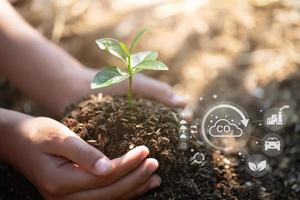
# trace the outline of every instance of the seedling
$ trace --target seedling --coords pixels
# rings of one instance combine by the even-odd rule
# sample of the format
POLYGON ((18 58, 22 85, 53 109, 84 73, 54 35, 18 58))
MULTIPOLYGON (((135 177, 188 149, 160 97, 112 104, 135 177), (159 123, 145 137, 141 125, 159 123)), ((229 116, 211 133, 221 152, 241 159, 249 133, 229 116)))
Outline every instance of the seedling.
POLYGON ((103 38, 96 40, 96 42, 100 49, 107 51, 114 56, 115 56, 123 61, 127 67, 127 71, 122 71, 118 66, 113 66, 105 67, 98 72, 95 76, 91 84, 91 88, 94 89, 105 87, 107 87, 113 84, 116 84, 127 79, 129 80, 128 103, 131 108, 132 104, 132 80, 133 76, 144 69, 149 70, 168 70, 167 66, 163 63, 157 60, 158 54, 156 51, 144 51, 136 53, 133 53, 133 50, 147 30, 146 29, 137 33, 132 42, 129 49, 127 47, 124 43, 111 38, 103 38))

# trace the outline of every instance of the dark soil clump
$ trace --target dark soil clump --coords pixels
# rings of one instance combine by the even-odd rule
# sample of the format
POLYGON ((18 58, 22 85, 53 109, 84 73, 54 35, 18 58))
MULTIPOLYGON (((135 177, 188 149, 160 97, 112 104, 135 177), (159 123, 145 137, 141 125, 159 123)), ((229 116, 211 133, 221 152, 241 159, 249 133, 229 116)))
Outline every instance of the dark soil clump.
POLYGON ((179 139, 178 135, 179 121, 176 111, 156 102, 139 98, 135 100, 133 109, 128 108, 126 97, 111 97, 99 98, 93 96, 77 105, 69 108, 74 111, 69 112, 62 122, 86 141, 100 150, 111 158, 119 157, 136 146, 143 145, 147 146, 150 151, 150 156, 155 158, 159 161, 160 166, 157 172, 162 178, 162 184, 159 188, 140 198, 141 200, 154 199, 176 199, 180 200, 201 199, 236 199, 233 188, 237 184, 235 180, 233 169, 228 167, 226 161, 231 163, 238 162, 226 159, 218 152, 212 154, 200 144, 194 142, 189 145, 194 152, 179 150, 179 139), (192 164, 190 158, 192 158, 196 152, 201 152, 205 158, 202 163, 192 164))

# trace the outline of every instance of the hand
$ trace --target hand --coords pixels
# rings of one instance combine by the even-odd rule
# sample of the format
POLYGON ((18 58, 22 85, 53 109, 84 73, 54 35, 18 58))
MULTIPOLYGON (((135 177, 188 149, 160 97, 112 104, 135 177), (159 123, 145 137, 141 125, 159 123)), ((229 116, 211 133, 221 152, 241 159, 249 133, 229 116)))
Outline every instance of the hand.
MULTIPOLYGON (((175 94, 172 90, 171 86, 166 83, 149 77, 141 74, 138 74, 133 77, 133 93, 148 98, 156 100, 168 106, 175 107, 179 107, 184 108, 186 105, 186 101, 184 97, 175 94)), ((100 92, 106 93, 111 95, 120 94, 127 94, 128 90, 128 81, 124 81, 120 83, 109 87, 100 89, 95 91, 100 92)))
POLYGON ((2 148, 7 151, 5 155, 8 161, 10 162, 26 176, 38 189, 46 199, 67 200, 82 200, 86 199, 90 200, 97 199, 130 199, 138 196, 151 189, 160 185, 160 178, 156 175, 151 174, 157 169, 158 165, 157 160, 150 158, 146 158, 149 152, 147 148, 143 146, 138 147, 130 151, 125 155, 119 158, 112 160, 109 159, 99 151, 85 142, 66 127, 56 121, 49 118, 31 118, 27 117, 18 119, 16 131, 10 134, 16 135, 3 144, 2 148), (4 144, 14 146, 10 148, 4 144))
MULTIPOLYGON (((141 74, 137 74, 139 75, 134 76, 133 83, 133 92, 144 97, 158 101, 168 106, 173 107, 185 108, 182 112, 181 115, 185 117, 185 119, 190 120, 191 120, 193 115, 191 110, 186 108, 186 99, 184 97, 180 96, 175 93, 174 92, 169 84, 160 81, 141 74)), ((128 84, 124 83, 127 85, 126 90, 126 92, 128 88, 128 84)))
POLYGON ((148 98, 151 98, 160 102, 168 106, 175 107, 179 107, 183 108, 186 106, 186 102, 185 98, 174 93, 170 85, 164 82, 159 81, 144 75, 140 74, 139 74, 134 77, 133 82, 133 90, 135 93, 148 98))

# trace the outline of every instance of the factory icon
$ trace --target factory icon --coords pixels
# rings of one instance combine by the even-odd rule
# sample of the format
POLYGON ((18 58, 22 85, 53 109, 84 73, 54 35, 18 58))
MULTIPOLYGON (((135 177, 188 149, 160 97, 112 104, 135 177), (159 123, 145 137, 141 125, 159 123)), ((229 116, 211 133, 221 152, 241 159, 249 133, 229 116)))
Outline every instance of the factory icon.
POLYGON ((278 113, 272 113, 270 117, 267 117, 267 119, 266 124, 269 125, 282 125, 284 124, 283 115, 283 110, 289 108, 290 106, 288 105, 286 105, 282 107, 278 110, 278 113))

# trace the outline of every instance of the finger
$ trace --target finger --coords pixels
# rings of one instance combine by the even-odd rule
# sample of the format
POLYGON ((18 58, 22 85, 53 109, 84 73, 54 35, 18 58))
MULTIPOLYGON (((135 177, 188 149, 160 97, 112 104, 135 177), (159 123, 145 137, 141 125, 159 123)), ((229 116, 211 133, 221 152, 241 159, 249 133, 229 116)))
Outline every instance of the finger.
POLYGON ((97 200, 102 198, 111 199, 122 199, 123 196, 134 191, 142 185, 149 180, 152 175, 152 174, 158 167, 158 162, 154 159, 146 159, 142 164, 137 170, 123 178, 111 185, 107 187, 80 192, 69 195, 65 197, 65 200, 70 200, 68 199, 77 200, 87 199, 92 200, 97 200))
POLYGON ((75 164, 73 163, 68 163, 66 159, 51 156, 52 161, 45 163, 53 163, 56 165, 51 168, 56 170, 51 172, 53 180, 50 180, 53 184, 58 185, 61 191, 56 191, 56 193, 65 194, 69 194, 75 192, 107 186, 115 182, 119 179, 134 171, 143 161, 147 156, 149 152, 148 148, 144 146, 140 146, 133 149, 121 157, 116 159, 112 160, 112 164, 113 168, 109 174, 104 175, 100 177, 87 173, 75 164))
POLYGON ((186 106, 186 100, 184 97, 177 95, 173 92, 171 86, 163 82, 154 79, 143 75, 137 75, 133 80, 133 91, 138 94, 142 95, 142 96, 154 99, 168 106, 177 107, 182 107, 182 108, 186 106))
POLYGON ((142 195, 155 188, 160 186, 161 182, 161 178, 157 175, 153 175, 147 182, 142 185, 137 189, 130 193, 126 195, 121 199, 134 199, 142 195))
POLYGON ((109 184, 116 181, 117 180, 138 168, 140 165, 145 159, 149 154, 149 149, 145 146, 138 146, 130 151, 126 154, 119 158, 112 160, 113 165, 113 169, 110 178, 108 176, 110 175, 107 175, 107 180, 110 179, 109 184))
POLYGON ((109 173, 112 169, 112 164, 111 160, 106 157, 102 152, 98 150, 94 147, 88 144, 69 129, 62 125, 58 131, 62 132, 66 136, 60 143, 52 144, 49 153, 59 156, 62 156, 72 161, 88 172, 98 176, 102 176, 109 173))
MULTIPOLYGON (((73 168, 77 173, 70 176, 70 179, 74 181, 70 182, 74 187, 74 182, 80 183, 85 185, 86 189, 90 189, 98 187, 101 187, 109 185, 137 169, 147 156, 148 156, 149 152, 148 148, 144 146, 140 146, 133 149, 121 157, 112 160, 112 164, 113 168, 111 172, 110 173, 100 177, 98 176, 87 176, 87 174, 83 171, 77 168, 73 168)), ((73 166, 66 166, 66 170, 70 170, 67 168, 73 166)))

